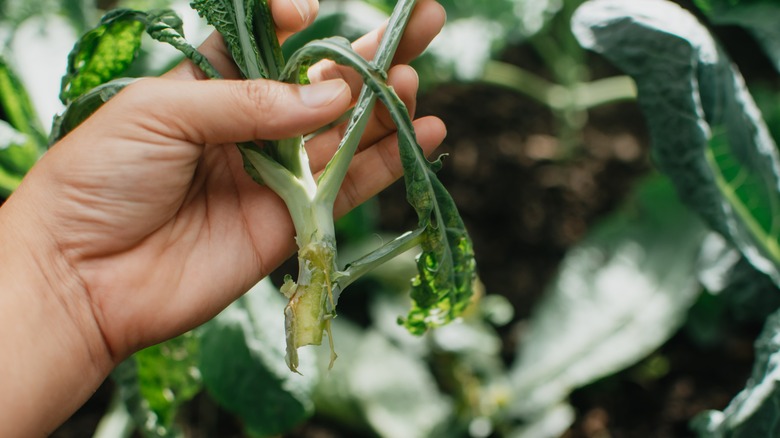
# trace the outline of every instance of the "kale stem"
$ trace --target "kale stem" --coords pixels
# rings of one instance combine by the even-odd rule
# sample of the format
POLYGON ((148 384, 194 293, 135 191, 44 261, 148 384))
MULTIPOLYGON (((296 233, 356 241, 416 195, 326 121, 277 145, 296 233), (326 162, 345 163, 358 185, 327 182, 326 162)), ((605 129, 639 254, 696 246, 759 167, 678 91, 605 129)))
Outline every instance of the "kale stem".
POLYGON ((397 238, 374 251, 347 265, 344 270, 339 273, 339 277, 336 281, 336 292, 334 292, 337 299, 343 289, 375 268, 405 252, 419 245, 422 239, 422 234, 425 230, 421 228, 414 231, 405 233, 397 238))
MULTIPOLYGON (((334 203, 335 199, 348 170, 349 164, 357 149, 358 145, 376 101, 376 94, 364 85, 357 102, 356 109, 346 128, 344 139, 323 173, 319 180, 320 191, 317 196, 325 202, 334 203)), ((417 0, 400 0, 394 9, 389 21, 385 32, 380 42, 373 62, 374 66, 385 72, 390 66, 394 56, 417 0)))

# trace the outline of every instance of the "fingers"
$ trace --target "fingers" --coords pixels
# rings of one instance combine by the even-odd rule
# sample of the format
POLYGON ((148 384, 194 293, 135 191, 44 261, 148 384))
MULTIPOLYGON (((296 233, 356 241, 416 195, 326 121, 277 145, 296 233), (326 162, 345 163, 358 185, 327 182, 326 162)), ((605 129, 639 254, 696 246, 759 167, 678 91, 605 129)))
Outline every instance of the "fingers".
POLYGON ((319 2, 316 0, 271 0, 270 6, 279 37, 280 41, 284 41, 291 34, 302 30, 312 23, 316 17, 319 10, 319 2))
MULTIPOLYGON (((442 6, 432 0, 423 0, 416 7, 410 20, 400 43, 393 62, 395 64, 404 64, 419 56, 441 30, 446 19, 446 14, 442 6)), ((313 66, 309 71, 309 77, 312 82, 339 78, 347 81, 352 88, 353 95, 357 96, 357 93, 362 85, 362 78, 350 68, 339 66, 331 61, 323 61, 313 66)), ((366 59, 372 59, 384 32, 384 27, 373 31, 360 38, 353 45, 354 50, 366 59)))
POLYGON ((123 127, 130 131, 125 135, 134 137, 139 125, 146 131, 172 139, 182 140, 197 144, 216 144, 246 141, 257 139, 277 139, 297 136, 311 131, 336 119, 348 108, 351 98, 350 90, 343 81, 335 80, 307 86, 299 86, 264 80, 244 81, 177 81, 165 79, 145 79, 131 85, 106 105, 107 109, 113 107, 121 110, 104 112, 102 117, 116 118, 118 120, 102 120, 101 126, 114 131, 123 127))
MULTIPOLYGON (((341 216, 360 204, 378 193, 400 177, 404 173, 401 165, 396 136, 392 135, 383 139, 373 146, 355 156, 340 191, 334 206, 335 216, 341 216)), ((425 117, 415 121, 414 126, 419 144, 426 155, 430 154, 443 140, 446 135, 446 127, 440 119, 433 117, 425 117)))
MULTIPOLYGON (((388 84, 394 88, 409 111, 410 117, 414 117, 416 102, 416 95, 418 84, 418 78, 414 69, 405 65, 392 67, 388 76, 388 84)), ((342 124, 314 138, 306 144, 310 155, 312 168, 317 169, 322 168, 338 146, 344 134, 347 124, 342 124)), ((395 124, 385 106, 380 101, 372 113, 357 150, 362 150, 392 133, 396 130, 395 124)))

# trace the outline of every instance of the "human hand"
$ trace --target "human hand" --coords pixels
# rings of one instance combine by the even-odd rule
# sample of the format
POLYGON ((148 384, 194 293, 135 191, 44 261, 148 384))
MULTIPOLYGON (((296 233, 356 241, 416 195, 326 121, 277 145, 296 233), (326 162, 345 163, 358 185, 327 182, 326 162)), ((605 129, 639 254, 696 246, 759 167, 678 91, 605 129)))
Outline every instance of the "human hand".
MULTIPOLYGON (((174 336, 207 321, 293 253, 293 228, 286 207, 273 192, 254 183, 245 172, 234 142, 258 139, 277 139, 303 134, 333 121, 349 107, 361 84, 357 75, 327 62, 311 70, 312 86, 296 86, 263 81, 197 81, 203 76, 187 61, 160 79, 144 79, 131 85, 51 149, 33 169, 17 191, 0 210, 0 230, 14 230, 13 237, 2 242, 4 254, 14 254, 15 279, 40 277, 32 288, 19 284, 44 303, 41 320, 53 311, 39 332, 57 331, 72 334, 65 343, 84 343, 76 348, 102 377, 119 361, 140 348, 174 336)), ((336 204, 336 214, 342 214, 384 188, 402 174, 393 127, 385 110, 377 106, 336 204)), ((432 0, 420 0, 395 61, 400 65, 420 53, 440 29, 444 19, 443 9, 432 0)), ((301 15, 290 1, 276 0, 271 5, 282 38, 311 22, 318 3, 309 0, 310 13, 301 15)), ((307 144, 312 168, 320 171, 335 150, 343 127, 333 129, 307 144)), ((414 109, 417 77, 408 66, 399 65, 390 70, 389 80, 410 110, 414 109)), ((239 77, 219 36, 214 34, 200 49, 227 79, 239 77)), ((427 117, 414 122, 422 148, 428 153, 440 143, 446 131, 438 119, 427 117)), ((379 30, 354 43, 357 50, 368 57, 377 48, 379 30)), ((15 301, 12 288, 0 294, 0 308, 15 301)), ((66 394, 78 404, 83 395, 66 394)), ((23 348, 44 350, 44 344, 28 346, 23 348)))

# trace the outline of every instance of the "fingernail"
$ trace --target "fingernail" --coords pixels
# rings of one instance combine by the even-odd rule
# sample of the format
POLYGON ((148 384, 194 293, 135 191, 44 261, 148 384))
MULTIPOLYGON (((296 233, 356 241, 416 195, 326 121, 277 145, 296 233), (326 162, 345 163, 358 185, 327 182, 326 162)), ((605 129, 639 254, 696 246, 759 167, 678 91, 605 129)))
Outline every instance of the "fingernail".
POLYGON ((293 5, 299 14, 301 18, 304 23, 308 23, 311 13, 311 9, 308 0, 291 0, 293 5))
POLYGON ((307 106, 314 108, 325 106, 331 103, 335 100, 347 90, 347 84, 342 80, 330 80, 323 82, 304 86, 300 88, 300 97, 303 103, 307 106))

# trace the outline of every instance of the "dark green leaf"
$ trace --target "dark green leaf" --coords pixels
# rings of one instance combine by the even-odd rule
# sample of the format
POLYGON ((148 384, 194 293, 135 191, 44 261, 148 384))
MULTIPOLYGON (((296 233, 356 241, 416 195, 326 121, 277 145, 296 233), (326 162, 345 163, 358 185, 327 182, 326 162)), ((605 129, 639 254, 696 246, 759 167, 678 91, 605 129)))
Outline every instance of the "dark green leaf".
POLYGON ((182 20, 174 11, 167 9, 157 9, 148 11, 144 17, 144 22, 146 26, 146 32, 155 40, 169 44, 182 53, 185 57, 189 59, 209 77, 213 79, 222 77, 206 58, 193 46, 185 39, 182 20))
POLYGON ((693 422, 693 426, 698 432, 700 437, 735 438, 772 437, 780 435, 780 425, 777 406, 780 401, 780 344, 780 312, 777 312, 767 319, 762 333, 756 342, 756 359, 752 375, 743 391, 739 393, 723 411, 710 411, 700 415, 693 422))
POLYGON ((644 111, 652 136, 655 159, 660 169, 672 178, 685 202, 702 215, 709 225, 733 243, 757 269, 769 275, 780 285, 780 160, 776 146, 742 78, 709 33, 692 15, 670 2, 659 0, 622 1, 616 0, 596 0, 585 4, 578 10, 573 21, 575 33, 583 45, 601 53, 636 80, 639 100, 644 111))
POLYGON ((276 79, 283 62, 281 52, 271 17, 267 0, 192 0, 191 6, 222 34, 235 62, 245 77, 250 79, 267 78, 276 79), (267 45, 261 47, 257 43, 267 45))
POLYGON ((310 396, 316 377, 316 368, 311 367, 313 357, 309 355, 310 351, 299 352, 302 366, 307 375, 303 376, 290 372, 285 363, 284 307, 285 302, 281 294, 265 280, 202 328, 200 368, 204 383, 212 396, 227 410, 239 416, 250 431, 261 436, 281 434, 307 418, 314 411, 310 396))

